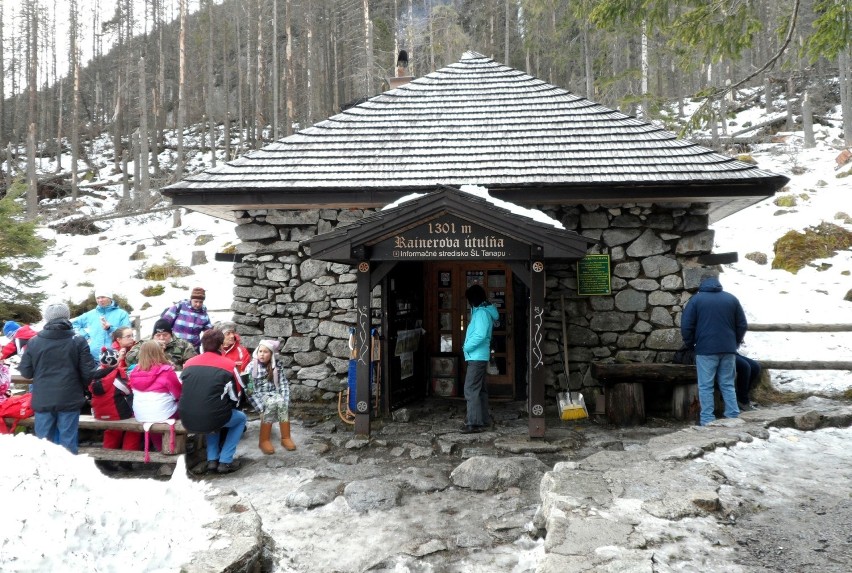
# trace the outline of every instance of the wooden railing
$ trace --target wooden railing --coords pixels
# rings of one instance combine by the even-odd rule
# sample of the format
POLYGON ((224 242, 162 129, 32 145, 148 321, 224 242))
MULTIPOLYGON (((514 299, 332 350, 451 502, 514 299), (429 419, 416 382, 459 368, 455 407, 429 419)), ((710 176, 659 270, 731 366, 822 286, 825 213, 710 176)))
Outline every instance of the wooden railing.
MULTIPOLYGON (((786 370, 852 370, 852 360, 829 361, 823 360, 769 360, 761 358, 757 360, 763 369, 786 370)), ((801 324, 773 323, 761 324, 749 324, 748 332, 780 332, 813 333, 852 332, 852 325, 844 324, 801 324)))

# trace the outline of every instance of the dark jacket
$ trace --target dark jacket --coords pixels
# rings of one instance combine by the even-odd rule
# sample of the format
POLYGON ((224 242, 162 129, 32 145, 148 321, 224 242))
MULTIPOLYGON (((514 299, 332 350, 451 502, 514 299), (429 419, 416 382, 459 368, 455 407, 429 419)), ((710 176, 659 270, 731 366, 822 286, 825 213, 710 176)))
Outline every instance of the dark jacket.
MULTIPOLYGON (((165 346, 164 351, 167 357, 172 363, 176 371, 180 371, 188 359, 198 355, 192 344, 185 340, 173 336, 171 341, 165 346)), ((138 355, 143 343, 153 338, 146 338, 128 351, 125 358, 128 367, 135 366, 138 362, 138 355)))
POLYGON ((228 422, 237 403, 235 394, 238 383, 234 369, 234 362, 216 352, 206 352, 188 360, 180 374, 183 386, 178 409, 182 423, 189 432, 206 433, 217 431, 228 422))
POLYGON ((22 355, 19 370, 22 376, 33 380, 32 407, 35 412, 79 411, 85 402, 84 392, 90 380, 103 377, 114 369, 99 369, 85 340, 81 336, 76 336, 70 321, 65 319, 56 319, 46 324, 41 332, 29 341, 26 351, 22 355))
POLYGON ((698 292, 688 302, 681 318, 681 335, 686 346, 695 349, 695 353, 699 355, 735 353, 746 333, 748 324, 742 306, 736 297, 729 293, 723 291, 720 282, 715 278, 707 278, 702 281, 698 292))

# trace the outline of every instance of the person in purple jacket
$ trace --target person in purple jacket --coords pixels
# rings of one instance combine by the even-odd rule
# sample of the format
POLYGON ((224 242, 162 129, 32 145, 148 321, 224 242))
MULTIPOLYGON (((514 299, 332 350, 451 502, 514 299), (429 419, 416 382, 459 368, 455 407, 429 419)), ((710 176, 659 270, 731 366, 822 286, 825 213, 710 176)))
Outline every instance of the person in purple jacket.
POLYGON ((689 348, 694 348, 697 373, 700 408, 700 425, 704 426, 715 420, 714 409, 714 387, 717 380, 725 406, 723 415, 727 418, 735 418, 739 416, 735 385, 735 357, 746 333, 748 325, 743 308, 736 297, 722 290, 722 285, 716 277, 704 275, 697 293, 688 301, 681 318, 681 332, 684 344, 689 348))
POLYGON ((200 287, 194 287, 191 292, 190 297, 181 301, 170 307, 160 316, 171 323, 174 336, 189 341, 198 352, 200 345, 202 331, 210 330, 213 326, 204 303, 206 296, 205 290, 200 287))

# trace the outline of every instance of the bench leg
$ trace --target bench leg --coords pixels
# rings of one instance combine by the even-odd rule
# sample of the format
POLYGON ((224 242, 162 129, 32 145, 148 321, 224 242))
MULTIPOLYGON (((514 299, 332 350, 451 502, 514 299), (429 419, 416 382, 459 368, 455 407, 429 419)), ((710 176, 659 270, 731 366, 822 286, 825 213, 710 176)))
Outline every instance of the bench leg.
POLYGON ((618 383, 613 385, 605 391, 606 410, 607 418, 610 423, 620 426, 632 426, 643 424, 646 420, 643 385, 639 383, 618 383))
POLYGON ((678 420, 697 420, 700 409, 697 384, 675 384, 672 397, 672 417, 678 420))

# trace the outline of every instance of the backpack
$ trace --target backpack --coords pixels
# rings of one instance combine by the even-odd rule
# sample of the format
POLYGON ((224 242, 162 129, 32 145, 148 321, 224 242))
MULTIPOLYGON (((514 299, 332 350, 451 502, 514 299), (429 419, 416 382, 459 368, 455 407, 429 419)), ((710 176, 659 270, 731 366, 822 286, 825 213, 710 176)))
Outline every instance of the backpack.
POLYGON ((14 433, 20 420, 34 416, 34 411, 31 404, 32 394, 27 392, 26 394, 12 396, 0 404, 0 434, 10 434, 14 433), (11 428, 7 427, 4 418, 12 418, 14 421, 11 428))
POLYGON ((179 301, 163 310, 160 316, 161 319, 169 320, 173 327, 175 322, 180 314, 182 307, 182 301, 179 301), (166 315, 173 306, 175 309, 175 318, 167 318, 166 315))

